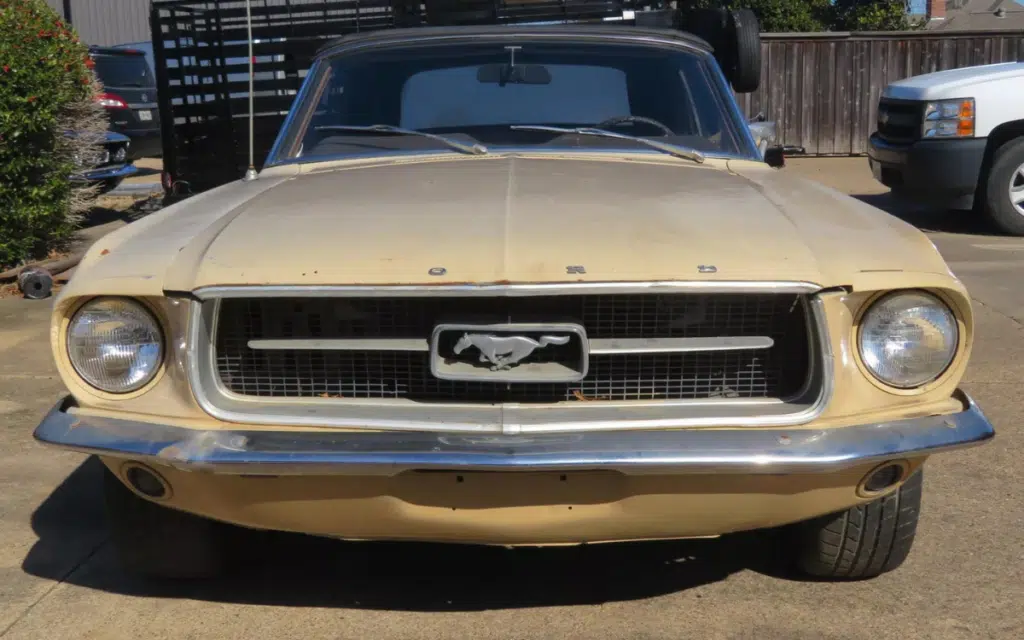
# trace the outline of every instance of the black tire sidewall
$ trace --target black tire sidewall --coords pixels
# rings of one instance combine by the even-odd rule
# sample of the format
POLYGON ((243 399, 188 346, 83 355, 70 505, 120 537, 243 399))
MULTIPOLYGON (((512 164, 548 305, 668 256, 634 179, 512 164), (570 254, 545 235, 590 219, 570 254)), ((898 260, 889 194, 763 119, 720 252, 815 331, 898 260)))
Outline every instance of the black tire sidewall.
POLYGON ((759 24, 756 16, 749 8, 729 11, 727 34, 729 54, 729 78, 734 90, 740 93, 749 93, 757 90, 760 84, 761 68, 761 52, 759 24))
POLYGON ((987 176, 985 186, 985 210, 992 223, 1003 233, 1015 236, 1024 236, 1024 215, 1018 212, 1010 201, 1008 193, 1008 188, 1013 175, 1017 168, 1024 164, 1024 136, 1005 143, 995 152, 992 164, 987 176))
POLYGON ((798 573, 821 579, 840 580, 852 580, 869 579, 893 570, 902 565, 910 552, 919 517, 923 484, 923 469, 917 469, 895 492, 844 511, 793 524, 789 530, 793 562, 798 573), (838 547, 834 540, 828 540, 829 530, 835 536, 833 525, 843 518, 860 521, 863 528, 870 521, 878 536, 870 539, 862 527, 857 545, 847 544, 848 540, 840 538, 838 547), (884 504, 891 501, 897 495, 905 510, 906 520, 902 520, 898 512, 894 518, 883 518, 884 504), (842 566, 842 559, 847 559, 847 567, 842 566), (870 565, 877 556, 881 561, 870 565))

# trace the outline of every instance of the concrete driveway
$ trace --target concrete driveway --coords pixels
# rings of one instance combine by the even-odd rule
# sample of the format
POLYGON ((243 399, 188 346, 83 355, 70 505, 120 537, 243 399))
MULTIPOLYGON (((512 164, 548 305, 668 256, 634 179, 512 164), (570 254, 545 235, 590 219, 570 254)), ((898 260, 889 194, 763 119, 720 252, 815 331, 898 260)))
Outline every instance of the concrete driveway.
MULTIPOLYGON (((1024 240, 989 236, 962 214, 916 214, 912 219, 925 229, 975 295, 979 336, 965 385, 998 427, 997 441, 985 447, 936 457, 927 466, 922 520, 914 550, 902 569, 871 581, 837 584, 793 581, 774 570, 771 539, 743 534, 718 540, 515 551, 426 545, 341 543, 288 535, 253 535, 247 544, 253 565, 233 579, 198 585, 155 585, 123 576, 118 570, 106 539, 98 490, 99 464, 84 456, 45 449, 31 441, 31 430, 63 390, 51 364, 47 340, 49 302, 0 299, 0 636, 10 640, 26 638, 474 638, 672 638, 1024 638, 1024 437, 1018 422, 1019 382, 1024 376, 1024 271, 1024 240)), ((884 207, 894 207, 867 173, 864 159, 795 161, 786 171, 799 171, 884 207)))

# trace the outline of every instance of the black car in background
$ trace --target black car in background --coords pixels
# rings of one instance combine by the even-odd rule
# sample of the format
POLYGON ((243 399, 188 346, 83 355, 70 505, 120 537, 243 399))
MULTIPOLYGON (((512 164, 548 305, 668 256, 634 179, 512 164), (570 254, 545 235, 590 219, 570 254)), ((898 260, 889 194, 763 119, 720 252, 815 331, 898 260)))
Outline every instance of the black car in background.
POLYGON ((153 72, 142 50, 125 48, 108 48, 93 46, 88 50, 95 65, 94 69, 105 90, 98 99, 108 113, 112 131, 125 135, 131 140, 129 159, 162 156, 160 121, 157 99, 157 90, 153 72))
MULTIPOLYGON (((82 182, 99 185, 98 194, 106 193, 118 187, 125 178, 135 175, 139 171, 130 158, 129 150, 131 146, 131 140, 124 135, 107 131, 102 142, 102 148, 97 150, 98 155, 94 157, 80 157, 76 155, 74 159, 79 170, 70 176, 73 182, 82 182)), ((73 137, 81 134, 66 131, 66 135, 73 137)))

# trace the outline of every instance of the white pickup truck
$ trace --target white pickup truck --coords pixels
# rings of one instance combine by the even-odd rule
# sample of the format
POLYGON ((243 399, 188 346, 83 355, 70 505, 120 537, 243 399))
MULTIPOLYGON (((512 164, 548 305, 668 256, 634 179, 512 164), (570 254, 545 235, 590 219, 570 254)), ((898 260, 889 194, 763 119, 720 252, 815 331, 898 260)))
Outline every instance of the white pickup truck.
POLYGON ((877 131, 869 139, 869 161, 875 177, 900 197, 923 204, 952 209, 972 209, 988 216, 998 229, 1011 235, 1024 236, 1024 62, 1011 62, 956 69, 920 75, 895 82, 885 88, 879 101, 877 131))

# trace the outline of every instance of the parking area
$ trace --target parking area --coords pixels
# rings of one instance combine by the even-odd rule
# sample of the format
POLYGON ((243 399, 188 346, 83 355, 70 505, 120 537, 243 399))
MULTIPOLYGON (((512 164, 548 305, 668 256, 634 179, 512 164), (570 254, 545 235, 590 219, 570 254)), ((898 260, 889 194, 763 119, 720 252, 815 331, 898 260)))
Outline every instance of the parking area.
MULTIPOLYGON (((964 385, 995 424, 998 434, 992 445, 936 457, 926 467, 923 511, 917 542, 907 563, 895 572, 870 581, 847 583, 798 582, 777 571, 771 537, 744 534, 713 540, 521 550, 405 544, 346 543, 289 535, 251 535, 245 551, 251 562, 232 578, 203 584, 154 584, 121 575, 107 541, 98 484, 101 469, 96 459, 42 448, 30 436, 40 417, 64 393, 49 352, 49 301, 0 298, 0 594, 0 638, 373 638, 704 638, 1020 638, 1024 633, 1024 463, 1024 437, 1017 422, 1020 382, 1024 369, 1024 239, 988 235, 984 224, 963 213, 910 210, 892 201, 884 188, 872 179, 865 158, 793 159, 787 168, 895 213, 925 230, 973 294, 978 325, 974 354, 964 385)), ((131 219, 114 216, 104 224, 117 226, 131 219)))

